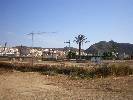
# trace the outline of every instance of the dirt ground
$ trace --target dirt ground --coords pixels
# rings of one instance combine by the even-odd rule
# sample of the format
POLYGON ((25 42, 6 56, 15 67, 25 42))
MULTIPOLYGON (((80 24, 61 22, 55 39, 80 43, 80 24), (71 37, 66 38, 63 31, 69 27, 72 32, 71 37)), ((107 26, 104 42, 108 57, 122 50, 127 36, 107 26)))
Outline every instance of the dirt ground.
POLYGON ((69 77, 61 75, 52 76, 44 75, 39 74, 41 73, 33 72, 25 72, 11 71, 3 69, 0 69, 0 100, 132 100, 133 96, 133 76, 117 77, 100 78, 90 79, 73 79, 69 77))

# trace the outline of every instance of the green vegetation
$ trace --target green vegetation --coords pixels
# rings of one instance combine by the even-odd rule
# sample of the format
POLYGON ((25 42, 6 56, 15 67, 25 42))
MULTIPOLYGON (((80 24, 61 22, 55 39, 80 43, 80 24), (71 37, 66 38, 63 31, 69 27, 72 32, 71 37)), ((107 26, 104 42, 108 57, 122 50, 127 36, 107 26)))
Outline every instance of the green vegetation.
POLYGON ((76 57, 76 52, 72 51, 69 51, 67 55, 68 58, 71 59, 75 59, 76 57))
POLYGON ((103 59, 107 59, 107 60, 111 59, 112 61, 112 52, 104 52, 103 55, 103 59))

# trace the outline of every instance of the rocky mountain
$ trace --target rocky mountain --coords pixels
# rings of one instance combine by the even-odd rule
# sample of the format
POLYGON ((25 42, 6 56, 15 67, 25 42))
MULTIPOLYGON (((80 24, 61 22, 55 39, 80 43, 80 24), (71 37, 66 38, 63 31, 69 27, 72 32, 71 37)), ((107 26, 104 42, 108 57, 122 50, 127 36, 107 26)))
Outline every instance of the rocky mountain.
POLYGON ((101 41, 92 45, 87 49, 85 50, 88 54, 89 53, 95 54, 99 52, 101 53, 106 52, 112 52, 114 50, 120 54, 124 54, 124 53, 129 55, 133 55, 133 44, 127 43, 119 43, 112 41, 107 42, 105 41, 101 41))

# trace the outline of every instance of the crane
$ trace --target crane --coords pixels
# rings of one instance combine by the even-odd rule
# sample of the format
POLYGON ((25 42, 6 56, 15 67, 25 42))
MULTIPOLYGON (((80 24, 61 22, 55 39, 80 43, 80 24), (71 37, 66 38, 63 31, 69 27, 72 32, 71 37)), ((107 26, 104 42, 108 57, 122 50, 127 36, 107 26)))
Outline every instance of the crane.
MULTIPOLYGON (((34 35, 36 34, 41 35, 42 34, 53 33, 57 33, 55 32, 40 32, 36 33, 32 32, 27 34, 27 35, 31 35, 32 37, 32 51, 33 49, 34 43, 34 35)), ((32 67, 34 63, 33 61, 33 56, 34 58, 33 53, 33 51, 32 52, 32 67)))
POLYGON ((44 32, 36 33, 30 32, 32 33, 28 33, 27 35, 31 35, 32 37, 32 49, 34 45, 34 35, 36 34, 40 35, 41 34, 53 33, 57 33, 55 32, 44 32))

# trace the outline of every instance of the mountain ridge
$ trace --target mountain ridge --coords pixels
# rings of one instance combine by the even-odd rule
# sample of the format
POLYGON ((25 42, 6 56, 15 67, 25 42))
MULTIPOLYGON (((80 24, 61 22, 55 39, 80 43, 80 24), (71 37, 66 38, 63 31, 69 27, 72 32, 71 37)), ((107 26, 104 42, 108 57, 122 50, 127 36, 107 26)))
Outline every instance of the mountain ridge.
POLYGON ((118 54, 123 54, 124 53, 129 55, 133 55, 133 44, 129 43, 119 43, 115 42, 112 40, 107 42, 105 41, 101 41, 92 45, 87 49, 84 51, 87 53, 95 54, 99 52, 103 53, 106 52, 112 52, 115 48, 116 52, 120 53, 118 54))

